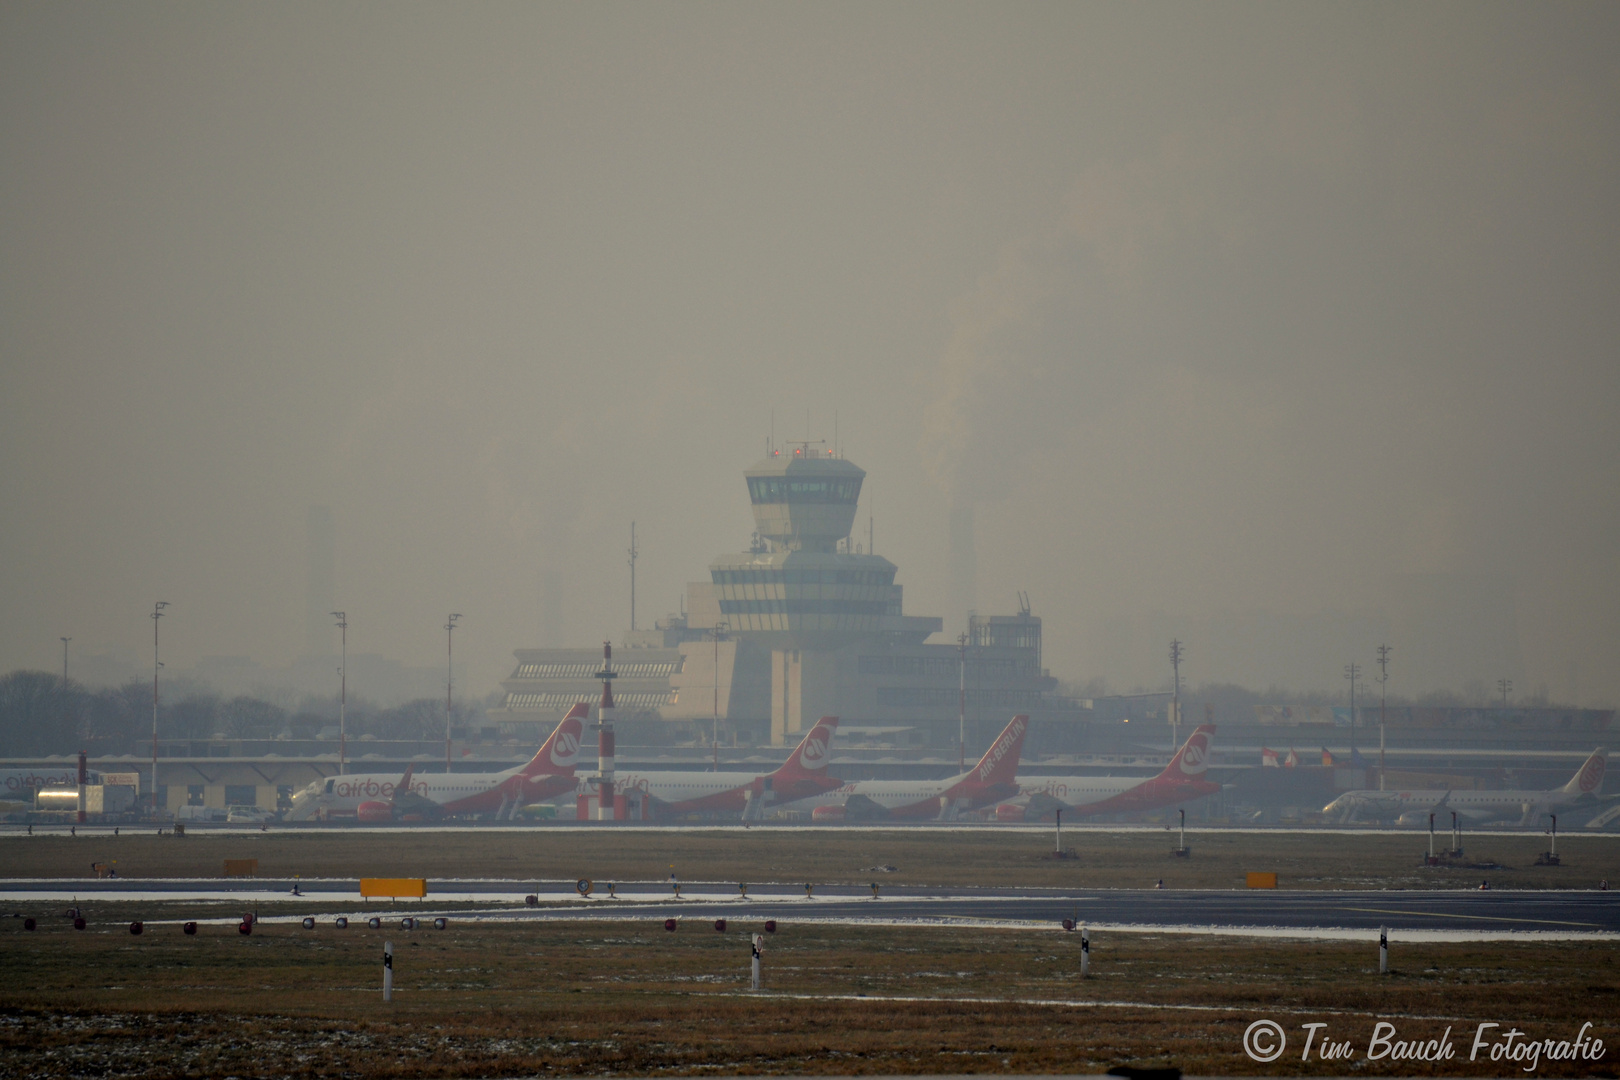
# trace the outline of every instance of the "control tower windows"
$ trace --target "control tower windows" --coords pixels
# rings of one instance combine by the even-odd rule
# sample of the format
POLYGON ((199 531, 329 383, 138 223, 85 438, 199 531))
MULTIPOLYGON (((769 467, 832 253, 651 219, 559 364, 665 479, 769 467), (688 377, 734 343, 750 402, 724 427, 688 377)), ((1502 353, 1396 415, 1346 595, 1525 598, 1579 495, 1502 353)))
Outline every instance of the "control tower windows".
POLYGON ((717 585, 825 585, 892 586, 895 574, 894 570, 800 570, 745 569, 741 570, 711 570, 712 582, 717 585))
POLYGON ((860 478, 821 478, 749 477, 748 484, 753 504, 772 503, 820 503, 853 504, 857 502, 862 482, 860 478))

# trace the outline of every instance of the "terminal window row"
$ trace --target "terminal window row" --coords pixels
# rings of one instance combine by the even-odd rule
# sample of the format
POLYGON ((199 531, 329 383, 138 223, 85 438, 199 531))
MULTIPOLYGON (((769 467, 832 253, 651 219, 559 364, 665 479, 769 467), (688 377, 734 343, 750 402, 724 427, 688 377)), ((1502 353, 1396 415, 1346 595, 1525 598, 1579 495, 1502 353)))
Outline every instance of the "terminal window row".
POLYGON ((852 504, 857 503, 862 481, 857 478, 815 479, 790 479, 783 477, 750 477, 748 482, 752 503, 821 503, 852 504))
MULTIPOLYGON (((601 669, 600 663, 521 663, 517 669, 516 678, 593 678, 601 669)), ((679 666, 677 662, 655 662, 616 665, 614 671, 618 676, 628 678, 665 677, 675 673, 679 666)))
POLYGON ((892 586, 895 574, 894 570, 800 570, 741 569, 737 570, 711 570, 712 583, 719 585, 736 584, 826 584, 880 586, 892 586))
MULTIPOLYGON (((507 695, 505 707, 509 709, 531 709, 564 710, 571 708, 576 704, 595 705, 594 701, 587 700, 580 695, 563 692, 548 692, 524 693, 514 692, 507 695)), ((674 699, 672 691, 646 693, 642 692, 615 695, 615 705, 620 708, 641 709, 656 709, 672 703, 674 699)))
POLYGON ((723 614, 781 614, 796 615, 819 614, 877 616, 889 614, 898 615, 902 612, 900 601, 875 601, 819 599, 776 599, 742 600, 722 599, 719 604, 723 614))

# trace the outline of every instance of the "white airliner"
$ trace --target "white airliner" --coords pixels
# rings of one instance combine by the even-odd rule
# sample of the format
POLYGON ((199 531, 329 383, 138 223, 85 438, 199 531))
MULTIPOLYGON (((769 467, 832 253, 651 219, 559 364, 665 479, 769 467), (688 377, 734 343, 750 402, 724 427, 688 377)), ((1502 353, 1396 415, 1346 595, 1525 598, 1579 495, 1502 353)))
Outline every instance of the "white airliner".
POLYGON ((1035 821, 1055 817, 1058 810, 1080 816, 1108 813, 1136 812, 1187 803, 1220 792, 1221 785, 1204 779, 1216 725, 1198 725, 1162 772, 1152 778, 1076 776, 1064 777, 1017 777, 1018 796, 996 806, 996 818, 1003 821, 1035 821))
POLYGON ((987 806, 1015 794, 1014 778, 1028 724, 1028 716, 1018 715, 1010 721, 975 767, 968 772, 940 780, 874 780, 849 783, 813 797, 779 804, 777 810, 793 811, 810 810, 814 821, 913 819, 953 820, 961 812, 987 806))
POLYGON ((576 704, 528 763, 496 773, 431 773, 412 777, 414 767, 407 769, 403 778, 397 774, 347 774, 316 781, 296 794, 286 819, 292 821, 354 816, 374 822, 466 814, 494 813, 498 817, 510 817, 523 806, 567 793, 575 787, 575 769, 588 705, 576 704))
POLYGON ((1454 811, 1463 819, 1476 822, 1519 816, 1521 824, 1531 824, 1541 815, 1577 805, 1596 805, 1601 799, 1600 794, 1606 770, 1607 748, 1597 748, 1564 786, 1547 790, 1361 790, 1346 792, 1323 808, 1323 816, 1347 823, 1362 817, 1377 818, 1395 817, 1416 819, 1431 813, 1454 811))
MULTIPOLYGON (((800 799, 838 786, 841 782, 826 775, 831 746, 839 718, 830 716, 820 718, 781 767, 767 775, 751 775, 734 771, 679 772, 646 770, 616 772, 615 785, 617 792, 640 791, 648 798, 652 816, 666 817, 689 813, 709 813, 757 817, 767 804, 800 799)), ((588 789, 582 782, 579 791, 584 794, 588 789)))

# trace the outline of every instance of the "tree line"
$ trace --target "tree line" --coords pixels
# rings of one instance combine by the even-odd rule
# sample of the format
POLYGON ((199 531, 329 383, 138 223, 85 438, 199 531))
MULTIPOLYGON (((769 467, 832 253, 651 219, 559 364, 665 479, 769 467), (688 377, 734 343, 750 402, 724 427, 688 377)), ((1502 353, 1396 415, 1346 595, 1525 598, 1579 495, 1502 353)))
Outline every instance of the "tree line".
MULTIPOLYGON (((94 753, 128 753, 139 742, 149 743, 152 727, 152 684, 135 679, 113 688, 92 689, 47 671, 18 670, 0 677, 0 756, 13 757, 72 754, 81 749, 94 753)), ((159 712, 159 737, 161 741, 228 739, 269 740, 280 738, 311 739, 337 724, 337 704, 312 698, 291 709, 251 695, 227 697, 193 685, 163 696, 159 712)), ((423 698, 385 709, 360 699, 348 703, 344 726, 351 741, 366 735, 385 740, 442 740, 445 730, 445 705, 441 699, 423 698)), ((484 706, 475 703, 457 707, 453 730, 458 738, 484 722, 484 706)))

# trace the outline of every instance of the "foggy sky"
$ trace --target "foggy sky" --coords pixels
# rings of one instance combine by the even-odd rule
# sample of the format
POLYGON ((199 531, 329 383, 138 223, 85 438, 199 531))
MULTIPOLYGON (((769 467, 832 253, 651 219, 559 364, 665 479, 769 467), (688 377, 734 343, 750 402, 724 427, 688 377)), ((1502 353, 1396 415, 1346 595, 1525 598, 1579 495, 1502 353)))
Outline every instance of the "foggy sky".
POLYGON ((456 646, 478 693, 509 673, 513 648, 598 642, 628 625, 628 523, 638 522, 640 623, 671 609, 716 554, 744 549, 752 523, 741 473, 777 438, 833 438, 869 473, 860 519, 899 567, 908 609, 959 628, 946 534, 953 509, 974 515, 977 608, 1007 613, 1023 588, 1043 619, 1052 674, 1126 689, 1166 678, 1169 636, 1189 642, 1184 678, 1342 690, 1341 667, 1393 644, 1392 693, 1505 677, 1590 703, 1620 702, 1620 235, 1620 12, 1614 5, 1366 4, 11 4, 0 13, 0 669, 58 666, 61 644, 149 663, 151 603, 166 599, 165 664, 236 654, 284 665, 304 650, 305 537, 310 506, 331 506, 350 650, 438 664, 446 612, 464 614, 456 646))

